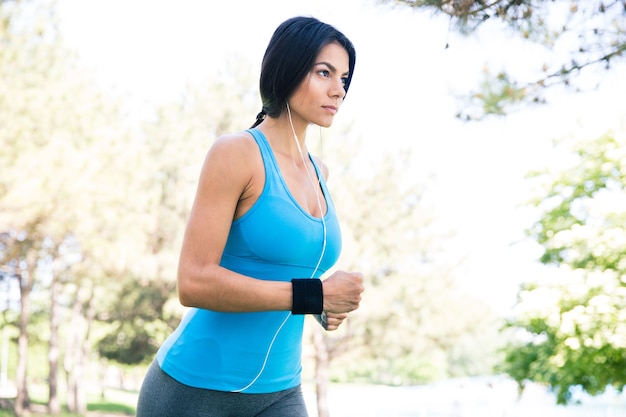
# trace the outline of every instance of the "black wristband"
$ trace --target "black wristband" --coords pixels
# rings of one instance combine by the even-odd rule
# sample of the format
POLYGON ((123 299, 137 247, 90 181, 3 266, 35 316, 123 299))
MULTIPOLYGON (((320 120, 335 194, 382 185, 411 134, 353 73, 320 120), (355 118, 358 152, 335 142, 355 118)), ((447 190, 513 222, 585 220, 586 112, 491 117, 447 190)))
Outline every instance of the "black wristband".
POLYGON ((321 314, 323 310, 323 293, 322 282, 320 279, 310 278, 300 279, 296 278, 291 280, 292 284, 292 295, 293 293, 292 310, 292 314, 321 314))

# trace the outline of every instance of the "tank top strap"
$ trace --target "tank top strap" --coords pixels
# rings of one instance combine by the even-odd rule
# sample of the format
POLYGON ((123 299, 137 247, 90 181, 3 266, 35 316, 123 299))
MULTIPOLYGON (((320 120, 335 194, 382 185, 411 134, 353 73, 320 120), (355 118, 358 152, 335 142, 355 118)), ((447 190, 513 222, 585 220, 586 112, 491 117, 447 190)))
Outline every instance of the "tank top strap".
POLYGON ((327 204, 329 204, 330 196, 327 187, 325 179, 320 167, 318 165, 313 157, 309 156, 310 160, 314 167, 316 176, 321 187, 323 193, 326 199, 327 204))
MULTIPOLYGON (((266 184, 278 185, 281 181, 282 176, 273 152, 267 139, 261 131, 256 128, 252 128, 247 130, 254 138, 260 149, 266 173, 266 184), (271 171, 274 175, 268 175, 271 171)), ((326 181, 320 168, 313 158, 309 154, 309 158, 315 169, 315 175, 318 180, 328 207, 327 210, 334 210, 334 206, 327 187, 326 181)), ((286 184, 283 183, 285 189, 288 191, 286 184)))
POLYGON ((272 152, 268 142, 263 133, 256 128, 253 128, 246 131, 251 134, 255 140, 260 149, 263 159, 270 158, 271 160, 272 152))
POLYGON ((247 130, 253 137, 259 147, 265 169, 266 175, 266 183, 273 183, 277 181, 280 177, 280 171, 278 167, 272 150, 266 138, 262 132, 256 128, 252 128, 247 130), (271 173, 274 175, 267 175, 271 173))

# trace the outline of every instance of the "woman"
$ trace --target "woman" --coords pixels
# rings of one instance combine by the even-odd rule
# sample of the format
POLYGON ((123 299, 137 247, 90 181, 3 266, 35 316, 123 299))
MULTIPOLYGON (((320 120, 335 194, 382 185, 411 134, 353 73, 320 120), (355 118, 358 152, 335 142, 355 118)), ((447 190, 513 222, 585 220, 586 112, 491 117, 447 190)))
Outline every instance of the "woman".
POLYGON ((181 303, 190 308, 177 328, 160 349, 143 383, 138 402, 137 417, 182 416, 301 417, 307 414, 300 386, 302 334, 305 314, 315 314, 326 330, 336 330, 350 312, 359 307, 364 280, 360 273, 337 271, 322 281, 320 277, 337 261, 341 247, 341 237, 334 207, 326 186, 327 169, 321 161, 308 154, 305 138, 308 125, 330 126, 350 85, 355 63, 355 51, 350 41, 334 27, 310 17, 296 17, 283 22, 272 36, 262 63, 260 86, 263 108, 253 126, 247 131, 218 138, 207 154, 183 241, 178 270, 178 290, 181 303))

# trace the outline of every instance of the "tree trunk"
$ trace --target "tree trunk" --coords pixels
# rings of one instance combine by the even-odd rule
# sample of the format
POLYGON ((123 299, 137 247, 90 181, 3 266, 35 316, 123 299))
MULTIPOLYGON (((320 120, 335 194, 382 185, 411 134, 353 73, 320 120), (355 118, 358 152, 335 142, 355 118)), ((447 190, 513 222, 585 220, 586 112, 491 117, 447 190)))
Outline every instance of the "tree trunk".
POLYGON ((48 355, 49 369, 49 392, 48 407, 49 413, 55 415, 60 413, 61 409, 58 394, 59 341, 58 328, 59 330, 59 314, 58 297, 62 286, 55 273, 52 278, 50 289, 50 334, 48 355))
MULTIPOLYGON (((80 370, 80 381, 84 380, 85 369, 87 360, 91 353, 91 345, 89 341, 91 330, 91 326, 95 318, 96 313, 93 301, 93 288, 90 287, 87 299, 84 303, 85 308, 84 309, 84 330, 83 337, 81 340, 81 350, 79 359, 77 362, 77 366, 80 370)), ((77 409, 80 414, 85 414, 87 411, 87 397, 85 384, 79 384, 79 389, 77 392, 77 409)))
POLYGON ((14 413, 19 417, 30 411, 30 399, 28 391, 27 378, 28 347, 29 341, 27 330, 27 326, 30 316, 30 293, 32 286, 32 274, 26 272, 26 278, 22 272, 18 276, 20 283, 20 314, 18 344, 18 359, 16 369, 16 376, 17 394, 14 406, 14 413))
POLYGON ((0 355, 0 387, 8 386, 8 374, 9 352, 9 338, 8 327, 6 324, 2 329, 2 342, 1 340, 2 349, 0 355))
POLYGON ((77 367, 78 356, 80 355, 80 341, 82 333, 82 304, 80 298, 80 286, 76 291, 70 321, 70 333, 68 338, 69 342, 67 348, 64 360, 64 365, 67 381, 67 405, 69 413, 78 413, 80 379, 79 375, 80 371, 77 367))
POLYGON ((315 381, 318 417, 329 417, 328 405, 327 400, 328 395, 329 373, 329 369, 330 363, 328 350, 323 329, 318 326, 314 326, 313 335, 313 341, 315 349, 315 381))
POLYGON ((84 414, 87 410, 85 387, 83 383, 84 377, 84 373, 85 361, 89 354, 89 331, 95 313, 92 304, 93 295, 89 289, 90 294, 83 299, 83 294, 89 290, 79 287, 76 292, 72 310, 69 343, 65 357, 64 366, 67 378, 67 405, 70 412, 78 414, 84 414))

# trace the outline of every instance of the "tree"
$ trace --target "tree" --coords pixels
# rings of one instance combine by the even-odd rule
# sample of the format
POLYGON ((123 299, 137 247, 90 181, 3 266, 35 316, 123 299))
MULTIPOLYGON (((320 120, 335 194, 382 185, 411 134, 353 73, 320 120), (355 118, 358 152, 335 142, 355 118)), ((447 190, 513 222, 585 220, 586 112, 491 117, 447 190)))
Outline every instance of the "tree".
MULTIPOLYGON (((17 5, 0 3, 0 41, 3 45, 0 55, 0 72, 5 83, 0 98, 0 105, 3 110, 0 119, 0 162, 4 168, 3 180, 0 186, 0 198, 6 201, 2 206, 3 211, 16 216, 20 208, 19 197, 12 194, 12 180, 18 172, 10 169, 25 158, 21 152, 29 152, 33 142, 19 143, 12 142, 19 137, 30 136, 37 129, 35 121, 24 115, 25 90, 24 86, 27 81, 21 71, 33 72, 31 66, 39 65, 50 67, 49 56, 44 49, 28 41, 30 33, 25 34, 15 29, 21 17, 17 5), (14 59, 20 50, 37 57, 36 63, 23 59, 14 59)), ((10 227, 5 222, 0 223, 4 238, 2 244, 1 261, 9 270, 9 275, 14 277, 19 281, 20 297, 17 379, 17 397, 15 403, 15 413, 20 415, 30 408, 30 401, 26 379, 27 373, 28 343, 28 325, 30 314, 30 294, 35 283, 37 266, 40 254, 45 253, 42 235, 38 229, 39 220, 42 215, 37 214, 29 218, 20 216, 21 225, 19 229, 10 227)))
POLYGON ((558 403, 567 403, 571 398, 572 388, 578 386, 591 395, 602 393, 610 385, 621 391, 626 384, 626 237, 623 226, 626 221, 626 137, 622 133, 609 133, 597 139, 574 144, 567 165, 556 172, 547 171, 532 174, 532 178, 541 181, 542 191, 532 204, 538 205, 542 216, 529 231, 529 235, 543 247, 543 254, 540 260, 543 264, 554 267, 554 272, 540 282, 528 281, 521 289, 516 314, 509 324, 510 328, 518 330, 520 338, 507 348, 504 370, 514 378, 522 388, 527 380, 542 382, 556 390, 558 403))
POLYGON ((136 365, 151 360, 167 334, 172 331, 178 321, 178 317, 168 316, 165 306, 175 290, 173 281, 149 281, 135 278, 127 280, 122 284, 118 294, 122 295, 114 307, 108 310, 105 317, 98 317, 98 320, 107 322, 112 324, 112 328, 97 344, 98 353, 102 357, 126 365, 136 365))
MULTIPOLYGON (((78 317, 72 316, 72 334, 68 339, 76 343, 61 347, 59 315, 65 310, 81 315, 81 323, 91 323, 93 293, 106 290, 107 283, 131 266, 132 259, 127 258, 142 241, 136 232, 141 224, 127 199, 138 186, 132 174, 141 148, 138 140, 133 141, 117 102, 97 90, 90 74, 78 66, 74 55, 64 47, 55 29, 52 3, 46 2, 2 2, 0 6, 2 16, 0 62, 0 75, 5 82, 0 90, 0 161, 3 167, 3 175, 0 181, 0 229, 3 239, 0 261, 10 274, 20 280, 20 328, 18 361, 16 413, 20 415, 29 409, 27 364, 29 346, 30 309, 34 287, 40 292, 50 290, 50 298, 37 307, 48 306, 50 323, 48 336, 49 350, 49 409, 54 413, 60 410, 57 394, 57 370, 63 348, 76 347, 74 351, 65 351, 66 371, 71 374, 81 374, 89 327, 78 326, 78 317), (60 300, 74 300, 68 305, 63 305, 60 300)), ((81 378, 70 376, 69 396, 81 389, 81 378)), ((74 398, 69 405, 82 403, 74 398)))
POLYGON ((497 27, 504 24, 520 37, 545 47, 545 54, 534 54, 535 68, 530 74, 521 74, 517 68, 507 68, 493 72, 487 69, 481 87, 470 96, 470 107, 459 113, 459 117, 466 119, 479 118, 491 114, 503 115, 517 104, 532 102, 545 102, 548 89, 557 85, 564 85, 575 90, 583 87, 583 73, 598 69, 610 69, 614 62, 624 58, 626 49, 626 2, 622 0, 565 0, 545 1, 523 0, 395 0, 400 3, 417 8, 430 9, 449 17, 451 23, 463 34, 472 34, 484 26, 497 27))

